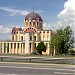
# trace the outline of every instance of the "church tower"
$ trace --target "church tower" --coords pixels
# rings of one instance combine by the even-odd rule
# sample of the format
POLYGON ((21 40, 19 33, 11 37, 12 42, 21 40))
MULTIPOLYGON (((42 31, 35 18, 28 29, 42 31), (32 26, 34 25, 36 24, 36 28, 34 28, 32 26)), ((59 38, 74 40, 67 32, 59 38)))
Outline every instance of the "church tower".
POLYGON ((42 30, 43 25, 43 21, 40 15, 34 12, 30 12, 32 13, 27 14, 24 20, 24 24, 25 32, 36 32, 38 30, 42 30))

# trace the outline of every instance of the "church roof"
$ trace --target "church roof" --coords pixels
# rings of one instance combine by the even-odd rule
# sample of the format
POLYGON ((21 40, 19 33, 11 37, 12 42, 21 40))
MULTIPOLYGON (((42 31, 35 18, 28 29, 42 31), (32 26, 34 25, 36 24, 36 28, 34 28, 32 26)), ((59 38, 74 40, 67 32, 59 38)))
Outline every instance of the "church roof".
POLYGON ((12 33, 15 33, 17 31, 22 30, 22 28, 18 28, 14 27, 12 30, 12 33))
POLYGON ((25 20, 28 20, 30 17, 32 20, 36 20, 38 18, 41 22, 42 20, 42 19, 40 15, 34 12, 27 14, 25 18, 25 20))

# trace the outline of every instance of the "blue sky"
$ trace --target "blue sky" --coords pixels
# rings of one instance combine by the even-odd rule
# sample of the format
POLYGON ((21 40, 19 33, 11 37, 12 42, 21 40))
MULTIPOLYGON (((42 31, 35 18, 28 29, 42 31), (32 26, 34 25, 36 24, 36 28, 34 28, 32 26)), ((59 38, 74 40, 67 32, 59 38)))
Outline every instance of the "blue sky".
MULTIPOLYGON (((23 27, 24 23, 23 25, 24 21, 23 23, 26 14, 28 14, 28 13, 33 11, 33 9, 34 7, 34 11, 41 15, 42 18, 45 26, 48 25, 48 29, 50 25, 50 28, 54 30, 56 28, 56 24, 60 24, 61 26, 61 22, 63 22, 62 20, 60 23, 59 19, 60 21, 62 14, 62 10, 63 12, 66 8, 64 6, 65 2, 68 2, 69 4, 69 1, 75 1, 73 0, 0 0, 0 29, 5 28, 3 29, 5 29, 6 33, 4 32, 3 34, 3 31, 4 30, 0 30, 0 39, 5 38, 5 36, 11 31, 9 30, 15 26, 23 27)), ((67 6, 69 5, 67 4, 66 4, 67 6)))
MULTIPOLYGON (((63 5, 66 0, 0 0, 0 7, 5 7, 17 10, 26 10, 30 12, 34 11, 33 10, 33 7, 35 12, 38 11, 42 18, 43 18, 44 22, 56 22, 57 18, 57 14, 63 9, 63 5), (42 12, 39 12, 40 11, 42 12)), ((25 16, 23 15, 18 14, 14 16, 10 16, 9 14, 11 14, 3 10, 0 10, 0 23, 8 26, 8 25, 12 24, 10 25, 16 25, 23 24, 23 20, 25 16)))

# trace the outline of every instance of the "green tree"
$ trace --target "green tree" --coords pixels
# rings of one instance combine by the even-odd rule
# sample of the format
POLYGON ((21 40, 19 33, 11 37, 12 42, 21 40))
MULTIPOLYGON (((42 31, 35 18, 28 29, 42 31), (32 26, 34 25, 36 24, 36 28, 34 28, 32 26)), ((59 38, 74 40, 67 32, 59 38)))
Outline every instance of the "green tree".
POLYGON ((41 55, 43 50, 45 53, 46 51, 46 47, 44 43, 42 42, 38 43, 38 46, 36 48, 37 52, 41 55))
POLYGON ((68 53, 68 49, 73 48, 74 38, 72 35, 72 33, 73 33, 71 28, 70 27, 70 26, 65 27, 67 28, 61 29, 57 29, 56 32, 55 31, 52 37, 52 47, 56 46, 55 47, 58 55, 59 53, 62 54, 67 54, 68 53))
POLYGON ((68 53, 68 49, 70 49, 74 47, 73 43, 74 45, 74 39, 72 29, 71 30, 70 26, 66 27, 63 31, 63 37, 64 41, 63 39, 64 43, 64 53, 67 54, 68 53))

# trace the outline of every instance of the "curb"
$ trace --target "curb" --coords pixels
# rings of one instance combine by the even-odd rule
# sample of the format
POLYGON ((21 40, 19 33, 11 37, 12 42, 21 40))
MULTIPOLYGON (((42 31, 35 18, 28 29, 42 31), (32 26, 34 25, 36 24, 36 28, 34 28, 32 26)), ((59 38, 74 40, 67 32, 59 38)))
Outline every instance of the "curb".
POLYGON ((29 63, 17 62, 0 62, 0 64, 10 64, 8 63, 13 64, 24 64, 35 65, 39 65, 52 66, 60 66, 65 67, 66 66, 71 67, 75 67, 74 65, 68 64, 55 64, 49 63, 51 64, 45 63, 29 63))

